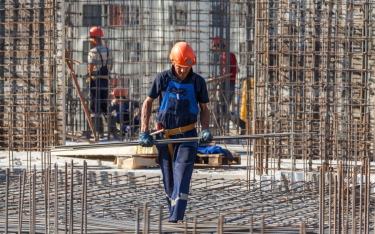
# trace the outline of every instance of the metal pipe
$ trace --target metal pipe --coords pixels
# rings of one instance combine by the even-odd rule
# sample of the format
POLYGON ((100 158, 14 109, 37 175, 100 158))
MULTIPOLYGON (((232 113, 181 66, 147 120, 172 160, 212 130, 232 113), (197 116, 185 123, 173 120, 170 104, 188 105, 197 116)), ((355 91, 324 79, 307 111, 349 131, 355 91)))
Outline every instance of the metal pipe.
MULTIPOLYGON (((57 151, 72 150, 76 150, 88 148, 95 148, 99 147, 101 148, 105 147, 126 146, 130 146, 139 145, 139 142, 134 141, 130 142, 112 142, 108 143, 88 144, 73 145, 65 146, 55 146, 51 147, 51 151, 57 151)), ((276 133, 264 134, 246 135, 224 136, 214 136, 212 141, 220 141, 236 139, 258 139, 270 137, 280 137, 293 135, 300 134, 312 134, 315 132, 303 133, 291 133, 285 132, 287 133, 276 133)), ((191 137, 189 138, 168 139, 156 140, 153 141, 154 145, 165 144, 181 143, 190 142, 197 142, 199 139, 199 137, 191 137)))

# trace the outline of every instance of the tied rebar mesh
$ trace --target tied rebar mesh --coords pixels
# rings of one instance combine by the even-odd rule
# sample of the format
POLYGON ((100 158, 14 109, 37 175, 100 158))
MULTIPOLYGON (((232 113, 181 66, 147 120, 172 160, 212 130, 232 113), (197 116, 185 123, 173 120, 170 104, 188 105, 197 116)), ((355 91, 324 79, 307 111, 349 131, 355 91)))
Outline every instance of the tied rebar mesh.
POLYGON ((270 180, 256 181, 231 180, 223 177, 213 178, 192 178, 189 200, 184 223, 170 225, 167 221, 169 212, 165 206, 165 196, 161 176, 138 176, 127 173, 101 172, 84 162, 82 166, 72 161, 61 167, 55 165, 44 170, 22 171, 4 171, 0 177, 3 188, 0 193, 0 197, 3 201, 0 216, 4 222, 0 222, 0 230, 7 232, 55 232, 62 231, 86 233, 120 232, 133 233, 137 230, 153 232, 164 231, 182 232, 194 230, 198 232, 215 233, 240 232, 255 233, 262 230, 266 233, 299 233, 321 233, 329 230, 340 232, 351 230, 366 233, 373 229, 374 210, 372 205, 370 175, 370 167, 368 159, 361 168, 345 169, 341 163, 335 173, 323 166, 318 172, 315 179, 300 181, 289 180, 275 181, 270 180), (361 178, 357 186, 352 186, 352 181, 361 178))

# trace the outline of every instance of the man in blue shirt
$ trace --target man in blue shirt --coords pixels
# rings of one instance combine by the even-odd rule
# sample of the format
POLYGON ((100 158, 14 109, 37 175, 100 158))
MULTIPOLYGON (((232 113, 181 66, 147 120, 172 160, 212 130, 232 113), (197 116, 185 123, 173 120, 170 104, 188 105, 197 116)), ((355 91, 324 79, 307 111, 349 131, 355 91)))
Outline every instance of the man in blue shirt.
MULTIPOLYGON (((153 146, 153 139, 150 135, 149 126, 149 121, 151 114, 153 101, 159 97, 159 107, 156 121, 158 125, 158 130, 164 130, 156 136, 159 139, 172 139, 198 136, 195 126, 198 119, 198 112, 200 115, 200 122, 202 130, 200 134, 199 143, 208 143, 212 141, 212 137, 209 127, 210 116, 207 104, 209 100, 207 88, 204 78, 193 72, 192 66, 196 65, 196 56, 191 46, 185 42, 179 42, 174 45, 169 56, 172 63, 172 68, 156 75, 146 98, 143 104, 141 114, 141 130, 139 142, 141 146, 148 147, 153 146)), ((184 215, 187 204, 190 183, 197 151, 198 143, 193 141, 186 143, 164 144, 157 144, 159 166, 161 167, 165 192, 170 213, 169 222, 175 223, 183 220, 184 215)))

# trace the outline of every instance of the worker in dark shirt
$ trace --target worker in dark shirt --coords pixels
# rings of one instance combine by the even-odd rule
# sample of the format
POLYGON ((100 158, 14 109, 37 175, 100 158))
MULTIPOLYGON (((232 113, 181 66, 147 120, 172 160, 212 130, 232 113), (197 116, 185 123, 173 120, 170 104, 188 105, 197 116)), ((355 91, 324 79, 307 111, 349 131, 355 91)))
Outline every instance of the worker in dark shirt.
MULTIPOLYGON (((139 142, 141 146, 149 147, 153 146, 153 138, 150 136, 149 125, 152 103, 158 96, 160 105, 156 119, 158 130, 162 131, 157 136, 158 139, 171 139, 191 137, 197 137, 196 122, 200 113, 200 122, 202 130, 200 134, 199 143, 208 143, 212 141, 212 137, 209 127, 210 114, 207 104, 209 100, 207 88, 205 80, 199 75, 193 72, 192 66, 196 65, 196 56, 191 46, 185 42, 178 42, 173 47, 170 54, 170 59, 172 63, 171 69, 167 70, 156 75, 142 107, 141 116, 141 130, 139 142)), ((157 145, 159 157, 158 158, 163 176, 163 181, 168 205, 170 213, 169 222, 177 222, 183 220, 184 215, 187 204, 190 182, 197 153, 198 142, 193 142, 157 145)))

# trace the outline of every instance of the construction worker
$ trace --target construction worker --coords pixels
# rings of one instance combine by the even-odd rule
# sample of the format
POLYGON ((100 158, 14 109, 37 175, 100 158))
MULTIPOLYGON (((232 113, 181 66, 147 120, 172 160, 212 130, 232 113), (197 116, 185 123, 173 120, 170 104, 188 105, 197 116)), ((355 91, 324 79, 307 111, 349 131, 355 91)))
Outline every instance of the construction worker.
POLYGON ((93 118, 96 132, 99 132, 100 136, 103 136, 103 120, 102 122, 103 115, 106 115, 108 110, 108 96, 109 92, 108 88, 109 80, 109 74, 112 68, 112 55, 111 51, 107 47, 102 44, 102 37, 104 37, 103 30, 99 27, 93 27, 90 29, 89 36, 91 45, 93 48, 89 51, 88 56, 88 63, 87 74, 88 78, 86 80, 90 85, 90 105, 91 117, 93 118))
MULTIPOLYGON (((159 97, 159 108, 156 120, 160 133, 156 134, 157 139, 171 139, 191 137, 197 137, 197 131, 195 127, 199 113, 200 113, 200 122, 202 129, 199 139, 199 143, 208 143, 212 141, 212 135, 209 129, 209 122, 210 116, 207 104, 209 101, 208 92, 204 78, 193 72, 192 66, 196 64, 196 56, 191 46, 185 42, 177 42, 171 50, 169 58, 172 64, 171 69, 167 70, 156 75, 142 107, 141 116, 141 131, 139 140, 139 144, 145 147, 149 147, 153 146, 153 139, 150 135, 149 126, 149 121, 152 110, 152 104, 155 99, 159 97)), ((156 145, 159 155, 158 160, 163 176, 163 181, 168 205, 170 213, 169 222, 175 223, 183 219, 188 200, 189 186, 197 153, 198 143, 193 141, 186 143, 181 143, 156 145)))
MULTIPOLYGON (((112 112, 112 124, 117 124, 115 129, 120 130, 121 134, 129 136, 133 134, 139 127, 140 114, 139 113, 139 102, 135 100, 129 99, 127 97, 127 90, 121 86, 117 86, 117 87, 113 89, 110 95, 112 99, 110 107, 110 111, 112 112)), ((114 131, 113 133, 114 136, 118 136, 114 131)))
MULTIPOLYGON (((229 53, 229 69, 227 72, 227 57, 226 40, 225 40, 219 36, 217 36, 213 39, 212 44, 212 48, 218 52, 220 56, 220 75, 222 76, 229 75, 229 82, 230 92, 229 97, 228 104, 230 104, 233 98, 235 91, 236 75, 239 71, 239 68, 237 64, 237 60, 235 54, 230 52, 229 53)), ((221 83, 222 90, 226 90, 226 85, 227 79, 223 79, 221 83)))
POLYGON ((220 76, 227 76, 219 82, 219 90, 222 91, 218 94, 218 98, 220 105, 216 105, 216 113, 220 114, 217 119, 219 126, 224 127, 224 125, 228 123, 230 119, 225 119, 225 116, 230 116, 230 107, 232 103, 235 92, 236 75, 239 70, 236 57, 234 53, 227 51, 226 44, 226 40, 219 36, 216 36, 212 41, 212 49, 216 51, 219 58, 219 62, 220 76), (229 59, 227 62, 227 57, 229 54, 229 59), (229 60, 229 66, 226 64, 229 60), (228 85, 229 91, 227 88, 228 85))

